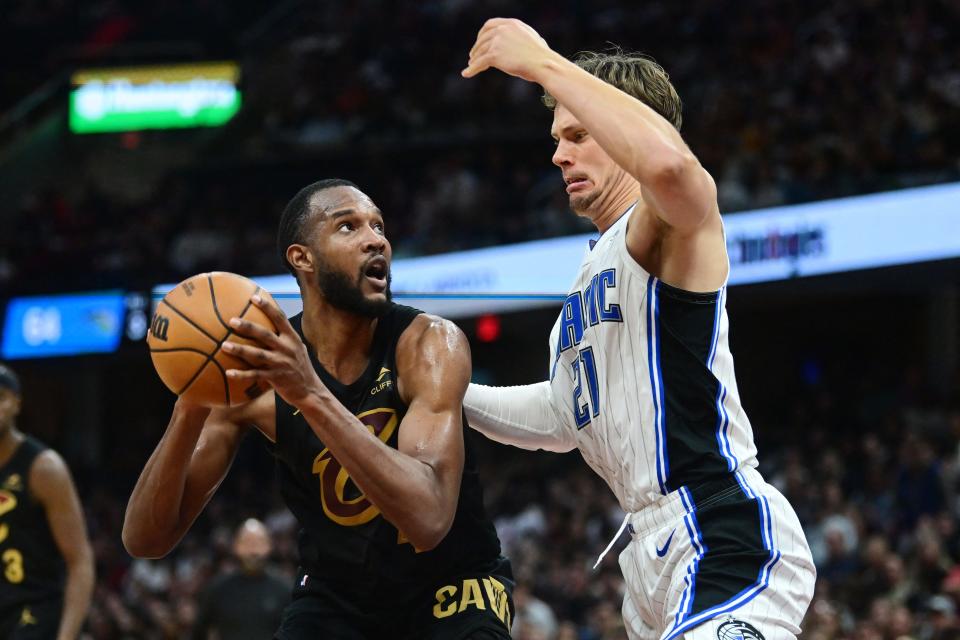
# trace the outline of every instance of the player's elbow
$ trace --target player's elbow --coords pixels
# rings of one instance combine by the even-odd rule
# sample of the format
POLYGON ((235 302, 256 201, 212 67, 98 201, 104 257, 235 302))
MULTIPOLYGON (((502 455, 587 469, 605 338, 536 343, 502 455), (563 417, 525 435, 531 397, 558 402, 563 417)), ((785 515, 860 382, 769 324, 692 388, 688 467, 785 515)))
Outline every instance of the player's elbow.
POLYGON ((701 167, 696 157, 687 150, 678 150, 674 152, 663 154, 656 159, 645 171, 646 175, 641 181, 657 189, 670 189, 680 187, 699 171, 701 167))
POLYGON ((161 558, 168 554, 172 548, 174 544, 169 544, 155 536, 146 535, 143 531, 125 522, 122 530, 121 537, 123 545, 129 555, 136 558, 147 559, 156 559, 161 558))
POLYGON ((452 525, 452 516, 448 518, 432 518, 427 521, 420 522, 415 528, 415 532, 411 533, 410 540, 417 552, 424 552, 433 550, 445 539, 452 525))

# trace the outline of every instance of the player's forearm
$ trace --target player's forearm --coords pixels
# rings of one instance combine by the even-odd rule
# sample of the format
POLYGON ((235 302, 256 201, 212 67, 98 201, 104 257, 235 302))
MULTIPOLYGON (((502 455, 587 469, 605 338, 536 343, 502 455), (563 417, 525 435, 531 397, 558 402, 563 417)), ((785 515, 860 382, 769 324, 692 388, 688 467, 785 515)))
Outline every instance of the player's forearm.
POLYGON ((565 108, 571 112, 612 159, 645 186, 655 187, 665 182, 675 182, 686 178, 699 179, 700 165, 674 126, 646 104, 582 69, 572 62, 556 55, 544 63, 538 76, 538 82, 565 108))
POLYGON ((92 595, 95 579, 95 572, 92 551, 88 545, 84 552, 67 564, 67 572, 63 610, 56 640, 74 640, 78 637, 88 611, 92 595))
POLYGON ((532 385, 499 387, 471 384, 463 401, 469 426, 495 441, 529 450, 544 450, 558 452, 571 451, 577 444, 551 405, 550 381, 545 381, 532 385))
POLYGON ((457 502, 444 494, 438 474, 444 471, 436 469, 425 463, 388 446, 377 438, 326 389, 321 389, 299 409, 315 433, 349 474, 354 483, 394 526, 420 551, 429 550, 441 541, 451 526, 457 502))
POLYGON ((142 557, 155 557, 165 555, 179 537, 178 533, 182 526, 182 510, 190 462, 209 410, 197 407, 189 407, 178 402, 163 437, 148 461, 131 495, 126 511, 122 534, 123 543, 131 555, 142 557))

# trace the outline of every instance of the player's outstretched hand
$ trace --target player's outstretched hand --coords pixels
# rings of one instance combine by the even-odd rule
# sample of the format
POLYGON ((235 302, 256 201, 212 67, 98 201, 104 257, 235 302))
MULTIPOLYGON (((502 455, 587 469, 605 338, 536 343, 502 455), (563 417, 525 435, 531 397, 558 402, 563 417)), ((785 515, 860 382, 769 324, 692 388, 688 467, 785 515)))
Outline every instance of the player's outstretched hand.
POLYGON ((227 376, 235 379, 262 380, 270 384, 289 405, 297 406, 321 388, 322 384, 313 367, 305 345, 284 314, 278 307, 255 295, 251 299, 270 319, 279 332, 275 334, 259 325, 238 317, 231 318, 229 322, 234 331, 239 335, 256 341, 260 346, 245 345, 227 340, 222 347, 225 351, 246 361, 252 367, 244 370, 236 369, 227 370, 227 376))
POLYGON ((538 82, 538 74, 546 61, 558 55, 548 46, 546 42, 532 27, 517 19, 495 18, 486 21, 480 30, 473 48, 469 51, 469 61, 467 66, 461 73, 463 77, 470 78, 492 67, 514 76, 533 82, 538 82))

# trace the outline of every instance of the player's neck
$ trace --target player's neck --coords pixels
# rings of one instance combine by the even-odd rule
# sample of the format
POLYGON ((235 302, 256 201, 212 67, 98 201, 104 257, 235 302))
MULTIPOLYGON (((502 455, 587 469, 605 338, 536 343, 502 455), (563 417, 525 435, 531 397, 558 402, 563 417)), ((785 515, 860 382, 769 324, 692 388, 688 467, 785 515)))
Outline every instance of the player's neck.
POLYGON ((635 203, 641 200, 641 191, 638 182, 635 188, 619 189, 613 192, 599 205, 597 215, 592 217, 592 221, 601 234, 605 232, 616 223, 625 212, 635 203))
POLYGON ((0 435, 0 467, 6 465, 13 455, 16 449, 24 439, 24 435, 13 425, 9 425, 0 435))
POLYGON ((303 334, 308 344, 312 347, 317 358, 329 374, 341 381, 351 382, 361 375, 369 362, 370 351, 378 320, 355 315, 330 306, 326 304, 305 304, 302 325, 303 334))

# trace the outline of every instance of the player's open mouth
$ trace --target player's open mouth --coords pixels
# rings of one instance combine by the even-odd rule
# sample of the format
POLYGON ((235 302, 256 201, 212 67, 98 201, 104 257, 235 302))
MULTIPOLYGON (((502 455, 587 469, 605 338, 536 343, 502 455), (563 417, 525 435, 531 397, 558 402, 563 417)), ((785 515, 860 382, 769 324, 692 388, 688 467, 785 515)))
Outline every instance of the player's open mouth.
POLYGON ((580 175, 573 175, 564 177, 567 186, 566 191, 568 194, 588 188, 590 181, 586 176, 580 175))
POLYGON ((387 277, 389 269, 386 259, 382 257, 377 257, 368 261, 363 271, 364 276, 378 289, 385 289, 387 285, 387 277))

